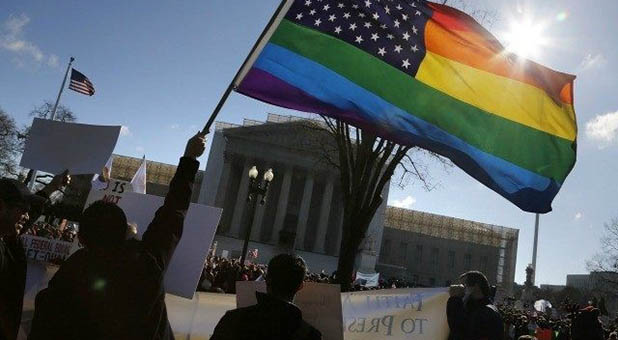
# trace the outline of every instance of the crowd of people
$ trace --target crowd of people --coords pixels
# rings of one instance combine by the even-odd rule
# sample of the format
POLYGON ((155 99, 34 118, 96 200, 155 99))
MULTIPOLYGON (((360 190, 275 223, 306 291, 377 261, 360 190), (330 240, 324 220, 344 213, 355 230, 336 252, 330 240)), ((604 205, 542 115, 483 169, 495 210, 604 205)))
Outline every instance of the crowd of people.
POLYGON ((504 323, 505 334, 503 339, 510 340, 526 339, 526 335, 540 340, 578 340, 582 339, 599 340, 607 339, 618 340, 618 318, 612 319, 606 318, 605 323, 600 320, 600 310, 592 306, 582 306, 565 301, 555 313, 548 312, 543 313, 532 310, 521 310, 514 308, 512 304, 505 304, 497 306, 504 323))
POLYGON ((36 222, 26 230, 21 233, 23 235, 30 235, 42 237, 50 239, 66 241, 67 242, 72 242, 77 234, 75 228, 71 227, 60 228, 49 223, 41 221, 40 222, 36 222))
MULTIPOLYGON (((85 209, 80 220, 79 237, 83 247, 63 263, 46 288, 37 294, 29 339, 69 339, 150 338, 173 339, 173 333, 167 317, 163 277, 182 234, 184 219, 190 203, 191 189, 199 164, 196 159, 204 152, 205 134, 198 134, 189 141, 165 200, 140 240, 134 238, 135 231, 128 232, 126 214, 114 203, 97 201, 85 209)), ((337 283, 337 272, 309 272, 305 262, 299 256, 284 254, 275 257, 266 265, 213 256, 209 256, 205 263, 198 289, 212 292, 235 293, 237 281, 266 281, 267 293, 257 295, 258 305, 229 311, 219 322, 211 339, 238 339, 240 334, 257 334, 256 339, 321 339, 320 331, 303 321, 300 309, 292 303, 303 282, 337 283)), ((547 340, 597 340, 616 339, 618 319, 601 322, 599 310, 592 306, 583 307, 565 304, 557 314, 523 311, 510 304, 495 306, 492 300, 495 292, 481 272, 466 272, 459 278, 462 284, 450 286, 446 311, 450 333, 449 340, 485 339, 512 340, 530 339, 547 340)), ((20 325, 27 263, 18 239, 21 229, 27 224, 32 206, 49 200, 50 193, 67 182, 65 176, 60 176, 43 190, 34 195, 20 182, 0 179, 0 339, 15 339, 20 325)), ((23 233, 57 239, 72 240, 75 235, 75 228, 58 228, 46 223, 38 223, 23 229, 23 233)), ((413 283, 392 278, 380 280, 374 287, 366 287, 355 281, 354 290, 416 287, 413 283)))
MULTIPOLYGON (((235 294, 235 281, 257 281, 264 280, 264 276, 268 269, 267 265, 252 262, 241 264, 239 259, 227 258, 219 256, 213 256, 212 254, 207 257, 197 289, 199 291, 235 294)), ((377 286, 371 286, 362 285, 358 282, 354 283, 352 290, 357 291, 396 288, 408 288, 421 287, 405 280, 395 278, 379 279, 377 286)), ((328 283, 336 283, 337 275, 336 271, 329 274, 323 269, 319 272, 312 272, 308 271, 305 278, 305 282, 328 283)))

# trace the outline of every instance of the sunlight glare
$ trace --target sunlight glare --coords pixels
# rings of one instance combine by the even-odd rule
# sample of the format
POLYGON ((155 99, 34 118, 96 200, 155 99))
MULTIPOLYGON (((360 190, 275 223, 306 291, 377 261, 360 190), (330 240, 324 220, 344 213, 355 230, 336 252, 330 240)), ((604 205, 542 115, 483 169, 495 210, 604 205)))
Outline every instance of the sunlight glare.
POLYGON ((544 26, 538 22, 537 24, 533 23, 531 19, 527 18, 518 22, 513 21, 510 25, 510 30, 505 34, 506 46, 506 50, 516 54, 523 58, 538 57, 541 52, 542 47, 547 43, 546 39, 543 35, 544 26))

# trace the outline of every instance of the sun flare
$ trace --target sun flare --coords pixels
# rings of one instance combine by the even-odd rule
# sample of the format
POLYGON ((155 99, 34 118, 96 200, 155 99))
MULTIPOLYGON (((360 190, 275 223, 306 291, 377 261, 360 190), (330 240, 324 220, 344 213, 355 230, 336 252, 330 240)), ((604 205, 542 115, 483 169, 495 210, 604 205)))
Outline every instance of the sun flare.
POLYGON ((535 23, 530 19, 524 19, 517 22, 515 21, 511 22, 509 31, 505 34, 506 50, 509 52, 514 53, 524 58, 537 57, 541 54, 543 46, 547 44, 547 40, 544 34, 544 26, 540 23, 535 23))

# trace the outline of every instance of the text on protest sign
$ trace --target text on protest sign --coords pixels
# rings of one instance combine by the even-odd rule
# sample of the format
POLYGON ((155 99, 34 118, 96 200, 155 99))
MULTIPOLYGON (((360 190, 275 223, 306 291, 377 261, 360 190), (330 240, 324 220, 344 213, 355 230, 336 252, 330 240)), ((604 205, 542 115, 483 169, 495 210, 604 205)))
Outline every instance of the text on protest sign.
POLYGON ((42 237, 30 235, 24 235, 20 238, 25 250, 26 258, 37 261, 49 262, 55 260, 65 260, 69 255, 72 244, 73 243, 65 241, 50 239, 42 237))
POLYGON ((116 204, 121 200, 125 193, 133 192, 133 188, 130 182, 116 179, 111 179, 105 189, 101 190, 94 188, 91 189, 87 198, 84 208, 86 208, 96 201, 100 200, 116 204))

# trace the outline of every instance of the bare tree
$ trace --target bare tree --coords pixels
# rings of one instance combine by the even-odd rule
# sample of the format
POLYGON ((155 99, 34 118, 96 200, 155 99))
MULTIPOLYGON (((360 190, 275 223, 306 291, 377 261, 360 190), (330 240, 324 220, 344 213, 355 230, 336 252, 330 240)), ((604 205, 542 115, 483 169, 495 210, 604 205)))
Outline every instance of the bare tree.
POLYGON ((402 188, 412 180, 420 182, 427 191, 433 188, 428 176, 427 161, 432 158, 448 168, 452 165, 448 160, 432 153, 414 146, 401 145, 336 119, 322 116, 323 122, 307 120, 304 125, 315 132, 308 135, 315 137, 308 142, 319 153, 321 160, 339 171, 344 210, 344 214, 337 272, 337 280, 344 290, 348 290, 351 286, 355 260, 365 238, 370 224, 378 209, 386 198, 382 196, 385 186, 389 184, 396 170, 398 171, 397 184, 402 188), (419 155, 428 155, 429 157, 416 157, 419 155))
POLYGON ((17 163, 17 157, 21 151, 21 142, 18 137, 20 133, 19 129, 17 127, 13 118, 0 108, 0 177, 9 176, 18 176, 17 163))
MULTIPOLYGON (((50 101, 45 101, 42 105, 36 107, 30 112, 30 116, 46 119, 50 118, 53 108, 53 103, 50 101)), ((67 107, 63 105, 59 104, 56 111, 55 120, 66 122, 73 122, 77 120, 76 115, 67 107)))
POLYGON ((605 232, 600 241, 601 245, 598 253, 587 262, 587 268, 592 272, 597 272, 597 276, 603 281, 602 283, 612 288, 616 291, 618 290, 618 218, 613 218, 610 222, 605 224, 605 232))

